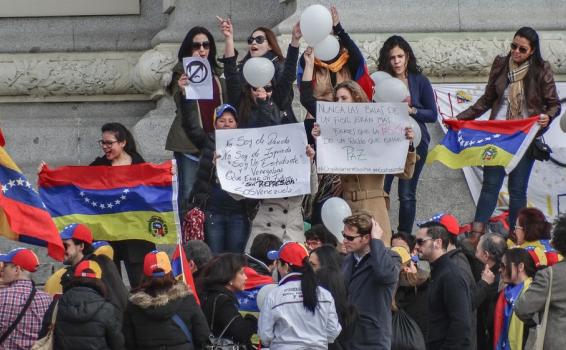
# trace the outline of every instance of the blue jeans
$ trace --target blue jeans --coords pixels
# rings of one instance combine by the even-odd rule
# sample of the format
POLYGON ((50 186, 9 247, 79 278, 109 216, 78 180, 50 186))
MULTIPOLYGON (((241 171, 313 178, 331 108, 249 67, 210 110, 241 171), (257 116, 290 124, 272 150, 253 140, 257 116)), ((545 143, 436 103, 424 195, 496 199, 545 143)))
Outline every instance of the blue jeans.
POLYGON ((207 211, 205 223, 205 240, 214 255, 226 252, 241 253, 243 252, 249 235, 250 225, 247 215, 243 213, 238 213, 224 214, 211 211, 207 211))
MULTIPOLYGON (((514 228, 518 212, 520 209, 525 207, 527 203, 527 189, 531 171, 534 164, 534 159, 525 154, 521 160, 509 175, 508 180, 509 204, 509 224, 511 229, 514 228)), ((483 169, 483 180, 481 192, 478 201, 474 221, 478 222, 487 223, 496 207, 499 194, 506 174, 503 166, 485 166, 483 169)))
MULTIPOLYGON (((399 214, 397 231, 408 233, 412 232, 416 214, 416 190, 420 174, 424 166, 428 152, 428 144, 421 142, 415 151, 420 158, 416 163, 413 176, 411 179, 405 180, 399 179, 398 184, 399 214)), ((391 188, 395 175, 386 175, 384 185, 384 191, 390 193, 391 188)))
POLYGON ((194 184, 196 180, 196 175, 198 168, 198 162, 195 161, 188 158, 182 153, 178 152, 174 152, 174 156, 177 163, 178 192, 178 202, 179 214, 181 218, 183 218, 187 209, 187 203, 189 199, 190 193, 194 184))

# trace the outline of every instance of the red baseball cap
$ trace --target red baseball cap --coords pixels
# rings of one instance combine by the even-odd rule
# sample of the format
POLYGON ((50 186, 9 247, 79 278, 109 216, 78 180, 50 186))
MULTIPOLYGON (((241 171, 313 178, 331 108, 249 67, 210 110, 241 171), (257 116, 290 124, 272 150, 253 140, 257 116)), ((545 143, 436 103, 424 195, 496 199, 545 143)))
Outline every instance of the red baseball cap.
POLYGON ((161 277, 168 273, 172 271, 171 263, 168 256, 165 252, 155 250, 148 253, 144 258, 144 275, 151 277, 161 277))
POLYGON ((281 246, 281 248, 277 251, 273 250, 268 252, 267 257, 271 260, 282 260, 287 263, 294 266, 302 267, 305 257, 308 257, 308 252, 306 248, 302 245, 296 242, 287 242, 281 246))
POLYGON ((82 224, 72 223, 74 224, 67 225, 60 233, 61 238, 62 240, 75 239, 92 245, 93 240, 93 236, 91 231, 86 225, 82 224))
POLYGON ((101 279, 102 273, 100 266, 97 262, 90 260, 83 260, 76 266, 74 274, 75 277, 85 277, 90 278, 101 279))
POLYGON ((418 222, 416 225, 420 227, 430 223, 436 223, 441 225, 445 227, 448 232, 453 235, 458 236, 460 233, 460 226, 458 221, 455 216, 448 213, 441 212, 433 215, 430 219, 423 221, 418 222))
POLYGON ((0 262, 9 263, 13 264, 22 268, 27 271, 31 272, 35 272, 39 264, 39 260, 36 254, 32 250, 25 248, 17 248, 12 250, 6 254, 0 254, 0 262))

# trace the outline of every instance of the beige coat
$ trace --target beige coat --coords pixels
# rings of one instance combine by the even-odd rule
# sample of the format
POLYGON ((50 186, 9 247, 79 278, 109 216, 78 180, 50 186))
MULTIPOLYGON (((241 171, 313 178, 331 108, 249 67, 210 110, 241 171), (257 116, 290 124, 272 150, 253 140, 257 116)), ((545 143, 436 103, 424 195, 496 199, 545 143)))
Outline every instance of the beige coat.
MULTIPOLYGON (((549 269, 553 269, 553 273, 552 294, 549 307, 549 312, 544 344, 544 350, 549 350, 564 349, 566 344, 564 336, 566 329, 566 261, 562 261, 553 266, 537 272, 534 279, 529 288, 519 297, 514 306, 515 314, 523 321, 530 321, 534 317, 538 320, 538 314, 543 313, 548 293, 550 278, 549 269)), ((534 326, 529 332, 528 338, 524 348, 525 350, 534 349, 534 343, 536 339, 536 334, 534 326)))
MULTIPOLYGON (((269 233, 275 235, 284 241, 305 242, 302 202, 304 197, 303 195, 282 198, 264 199, 260 200, 258 211, 252 223, 251 233, 244 252, 249 253, 252 243, 256 236, 262 233, 269 233)), ((316 171, 316 167, 313 162, 311 169, 311 194, 314 195, 318 190, 318 176, 316 171)))
MULTIPOLYGON (((343 189, 343 197, 351 207, 352 211, 363 209, 369 211, 382 228, 384 232, 382 240, 386 246, 389 246, 392 234, 388 211, 388 194, 383 190, 385 175, 381 174, 368 174, 366 175, 345 175, 341 176, 341 180, 343 189)), ((396 175, 403 179, 410 179, 413 174, 416 161, 416 152, 408 152, 406 160, 404 172, 396 175)))

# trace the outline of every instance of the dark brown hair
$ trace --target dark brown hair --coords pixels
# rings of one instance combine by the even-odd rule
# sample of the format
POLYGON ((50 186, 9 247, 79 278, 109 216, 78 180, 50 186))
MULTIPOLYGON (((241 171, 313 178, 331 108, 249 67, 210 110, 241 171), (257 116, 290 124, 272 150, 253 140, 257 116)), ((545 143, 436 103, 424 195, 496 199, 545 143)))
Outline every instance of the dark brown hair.
POLYGON ((177 282, 173 276, 171 272, 170 272, 161 277, 149 277, 144 275, 141 282, 140 286, 136 288, 132 291, 134 293, 140 291, 142 291, 153 297, 154 297, 167 291, 173 287, 177 282))
MULTIPOLYGON (((284 60, 285 58, 282 53, 282 51, 277 41, 276 36, 271 29, 264 27, 256 27, 250 34, 250 38, 254 32, 259 31, 264 32, 269 45, 271 46, 271 51, 274 55, 278 57, 279 60, 284 60)), ((243 63, 247 61, 251 56, 249 50, 244 57, 241 62, 243 63)))
POLYGON ((546 217, 544 215, 539 209, 535 208, 524 208, 519 211, 517 220, 520 227, 522 227, 525 234, 525 241, 536 241, 542 239, 551 239, 550 234, 552 227, 550 223, 546 221, 546 217))

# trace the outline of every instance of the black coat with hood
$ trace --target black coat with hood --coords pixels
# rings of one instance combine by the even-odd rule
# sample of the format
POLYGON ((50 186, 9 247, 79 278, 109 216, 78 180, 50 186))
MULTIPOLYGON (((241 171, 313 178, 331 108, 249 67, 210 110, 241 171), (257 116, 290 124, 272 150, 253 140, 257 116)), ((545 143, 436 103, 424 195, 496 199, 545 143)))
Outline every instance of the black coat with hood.
POLYGON ((91 350, 124 349, 124 337, 121 330, 122 322, 122 313, 111 303, 106 300, 99 292, 92 288, 84 286, 78 286, 67 290, 59 300, 54 333, 54 349, 61 350, 91 350))
POLYGON ((210 332, 205 318, 200 308, 184 283, 177 283, 165 293, 161 293, 154 297, 143 291, 135 292, 130 296, 123 328, 127 349, 138 350, 136 349, 185 350, 201 349, 207 343, 210 332), (182 330, 172 318, 176 313, 186 325, 192 337, 192 342, 188 341, 182 330))

